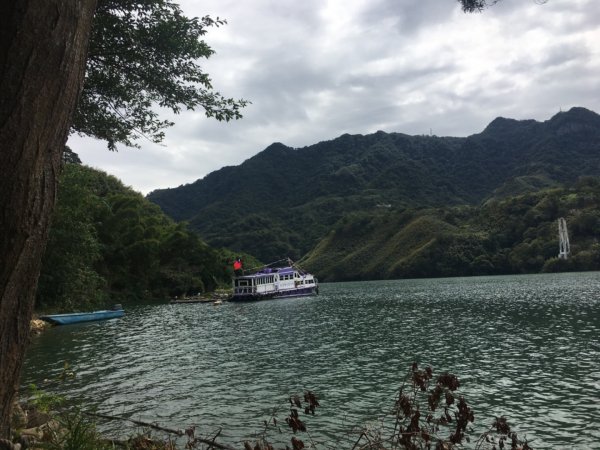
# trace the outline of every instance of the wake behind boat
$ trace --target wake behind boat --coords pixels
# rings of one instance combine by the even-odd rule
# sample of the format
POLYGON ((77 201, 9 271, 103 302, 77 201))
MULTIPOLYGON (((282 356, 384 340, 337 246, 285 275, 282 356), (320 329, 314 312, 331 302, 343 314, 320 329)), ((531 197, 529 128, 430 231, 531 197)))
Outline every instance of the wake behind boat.
POLYGON ((318 294, 318 281, 316 277, 300 268, 289 259, 278 261, 255 271, 250 270, 245 274, 241 268, 241 263, 237 266, 236 274, 233 278, 233 294, 230 301, 249 301, 276 298, 309 296, 318 294), (281 267, 269 267, 282 261, 286 261, 288 263, 281 267))
POLYGON ((93 321, 106 320, 121 317, 124 315, 124 311, 120 305, 116 305, 110 310, 102 310, 90 312, 45 315, 40 317, 41 320, 57 325, 65 325, 93 321))

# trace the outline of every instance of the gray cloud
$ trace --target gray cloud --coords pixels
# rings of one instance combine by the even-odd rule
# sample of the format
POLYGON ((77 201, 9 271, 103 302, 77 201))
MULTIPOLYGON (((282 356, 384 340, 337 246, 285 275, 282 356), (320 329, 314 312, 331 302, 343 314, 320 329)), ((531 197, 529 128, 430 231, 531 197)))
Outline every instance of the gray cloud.
POLYGON ((163 146, 141 141, 142 150, 123 149, 114 155, 96 141, 76 139, 71 144, 85 163, 107 170, 142 192, 191 182, 223 166, 239 164, 276 140, 298 148, 347 133, 362 134, 378 131, 463 136, 479 132, 497 116, 546 120, 562 107, 583 106, 600 112, 598 76, 600 69, 600 1, 564 2, 553 0, 541 6, 532 1, 504 0, 482 14, 465 15, 455 0, 313 0, 300 2, 285 0, 181 0, 182 9, 190 16, 214 15, 228 19, 228 26, 210 30, 205 39, 218 53, 203 63, 217 90, 227 96, 252 100, 242 121, 219 123, 205 117, 202 111, 166 115, 177 124, 169 129, 163 146))

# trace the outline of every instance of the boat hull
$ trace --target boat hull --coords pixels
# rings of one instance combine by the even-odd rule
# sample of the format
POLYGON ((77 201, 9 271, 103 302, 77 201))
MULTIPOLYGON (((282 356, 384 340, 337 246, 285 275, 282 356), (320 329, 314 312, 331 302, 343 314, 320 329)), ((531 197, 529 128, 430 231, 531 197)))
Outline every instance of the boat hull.
POLYGON ((122 317, 126 313, 122 310, 106 310, 82 313, 59 314, 42 316, 40 319, 58 325, 65 325, 85 322, 105 320, 122 317))
POLYGON ((254 293, 234 294, 228 301, 254 301, 271 299, 299 297, 312 296, 318 294, 318 287, 312 285, 311 287, 289 290, 261 293, 254 293))

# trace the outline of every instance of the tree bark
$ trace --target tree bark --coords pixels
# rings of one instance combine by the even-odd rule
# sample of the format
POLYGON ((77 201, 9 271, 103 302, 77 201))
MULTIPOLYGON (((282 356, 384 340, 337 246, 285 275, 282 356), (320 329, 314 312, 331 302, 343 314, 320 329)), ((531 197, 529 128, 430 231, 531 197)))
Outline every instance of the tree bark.
POLYGON ((10 438, 10 412, 18 385, 24 354, 29 336, 29 327, 43 252, 47 241, 51 213, 54 206, 61 154, 64 148, 76 104, 83 82, 88 43, 96 0, 2 0, 0 7, 0 438, 10 438))

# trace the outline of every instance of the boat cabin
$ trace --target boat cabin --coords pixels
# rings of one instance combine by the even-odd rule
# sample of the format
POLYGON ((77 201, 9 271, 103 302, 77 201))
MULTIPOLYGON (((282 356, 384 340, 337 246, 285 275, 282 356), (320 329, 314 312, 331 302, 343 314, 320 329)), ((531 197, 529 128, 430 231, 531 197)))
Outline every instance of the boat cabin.
POLYGON ((233 297, 244 297, 248 296, 257 298, 268 297, 310 295, 316 292, 317 281, 314 276, 290 266, 291 267, 273 268, 266 268, 252 274, 245 275, 234 277, 233 282, 233 297))

